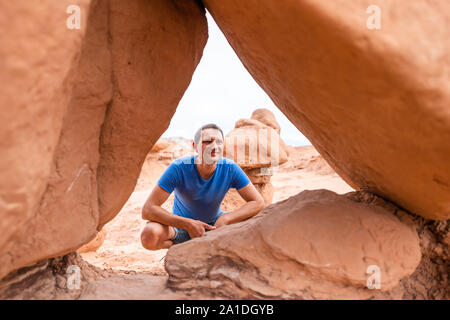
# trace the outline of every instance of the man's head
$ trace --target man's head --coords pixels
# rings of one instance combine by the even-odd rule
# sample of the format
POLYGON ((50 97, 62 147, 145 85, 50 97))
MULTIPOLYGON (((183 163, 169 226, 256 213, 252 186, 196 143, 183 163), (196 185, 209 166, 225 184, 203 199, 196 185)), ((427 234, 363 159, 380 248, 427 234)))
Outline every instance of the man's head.
POLYGON ((223 132, 216 124, 210 123, 212 124, 207 124, 198 129, 194 137, 193 148, 198 152, 199 156, 199 160, 207 164, 211 164, 215 163, 222 157, 223 151, 224 137, 223 132))

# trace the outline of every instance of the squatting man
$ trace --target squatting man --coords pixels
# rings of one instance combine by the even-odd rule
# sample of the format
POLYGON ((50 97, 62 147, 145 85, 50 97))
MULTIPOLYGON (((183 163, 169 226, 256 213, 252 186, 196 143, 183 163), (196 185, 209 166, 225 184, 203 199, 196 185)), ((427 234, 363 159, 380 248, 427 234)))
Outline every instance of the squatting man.
POLYGON ((174 160, 164 172, 151 192, 142 210, 142 218, 148 221, 141 234, 141 241, 144 248, 151 250, 168 248, 175 244, 181 243, 197 237, 204 236, 208 231, 249 219, 264 208, 264 200, 241 168, 232 160, 222 157, 223 153, 224 136, 222 131, 216 124, 207 124, 198 129, 194 136, 193 147, 197 154, 190 156, 185 156, 174 160), (242 207, 232 211, 222 212, 220 206, 229 188, 235 188, 240 195, 246 202, 242 207), (175 191, 172 213, 161 207, 173 191, 175 191))

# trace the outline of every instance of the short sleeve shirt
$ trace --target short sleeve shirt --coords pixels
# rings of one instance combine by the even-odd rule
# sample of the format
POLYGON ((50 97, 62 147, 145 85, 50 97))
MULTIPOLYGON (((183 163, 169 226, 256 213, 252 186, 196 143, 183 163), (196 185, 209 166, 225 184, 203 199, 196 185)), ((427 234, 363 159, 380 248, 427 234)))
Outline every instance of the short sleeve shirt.
POLYGON ((233 161, 229 159, 221 157, 216 164, 216 168, 213 174, 208 180, 201 177, 197 169, 195 162, 197 155, 180 157, 172 162, 160 178, 157 183, 160 187, 169 193, 175 192, 173 207, 173 213, 177 215, 202 221, 208 223, 220 214, 220 206, 227 192, 230 188, 234 188, 238 190, 246 186, 251 182, 242 169, 233 161))

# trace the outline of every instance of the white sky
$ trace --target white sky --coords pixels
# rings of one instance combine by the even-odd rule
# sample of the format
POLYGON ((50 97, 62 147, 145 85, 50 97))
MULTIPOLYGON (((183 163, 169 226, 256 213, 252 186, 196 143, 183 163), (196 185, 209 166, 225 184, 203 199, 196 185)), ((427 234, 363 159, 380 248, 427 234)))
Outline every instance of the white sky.
POLYGON ((176 113, 172 119, 169 127, 162 137, 171 137, 180 136, 185 138, 192 139, 195 132, 201 125, 208 123, 216 123, 226 134, 233 129, 236 121, 242 118, 250 118, 252 111, 258 108, 266 108, 272 111, 281 127, 281 137, 288 145, 308 145, 312 144, 301 133, 279 110, 268 96, 257 84, 245 68, 208 12, 209 37, 200 62, 195 72, 191 83, 179 104, 176 113))

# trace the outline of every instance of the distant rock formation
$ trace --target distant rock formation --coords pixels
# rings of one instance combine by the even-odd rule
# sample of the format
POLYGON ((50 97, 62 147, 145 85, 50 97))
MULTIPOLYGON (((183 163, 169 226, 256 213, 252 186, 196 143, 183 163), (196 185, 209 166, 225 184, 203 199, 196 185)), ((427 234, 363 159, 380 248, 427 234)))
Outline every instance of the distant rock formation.
MULTIPOLYGON (((256 109, 252 114, 251 119, 241 119, 236 122, 235 128, 226 135, 224 147, 224 156, 233 160, 242 168, 256 188, 263 197, 267 206, 272 203, 274 191, 273 185, 269 182, 273 172, 273 166, 278 166, 288 161, 288 155, 287 148, 280 136, 280 128, 272 112, 267 109, 256 109), (263 123, 255 118, 262 119, 263 123)), ((233 210, 246 203, 235 190, 230 190, 227 194, 222 204, 222 211, 228 211, 233 210)))
POLYGON ((192 145, 193 140, 191 140, 179 137, 172 137, 170 138, 160 138, 154 145, 150 151, 149 155, 151 159, 160 160, 165 160, 169 163, 173 160, 182 156, 191 155, 195 154, 192 145))

